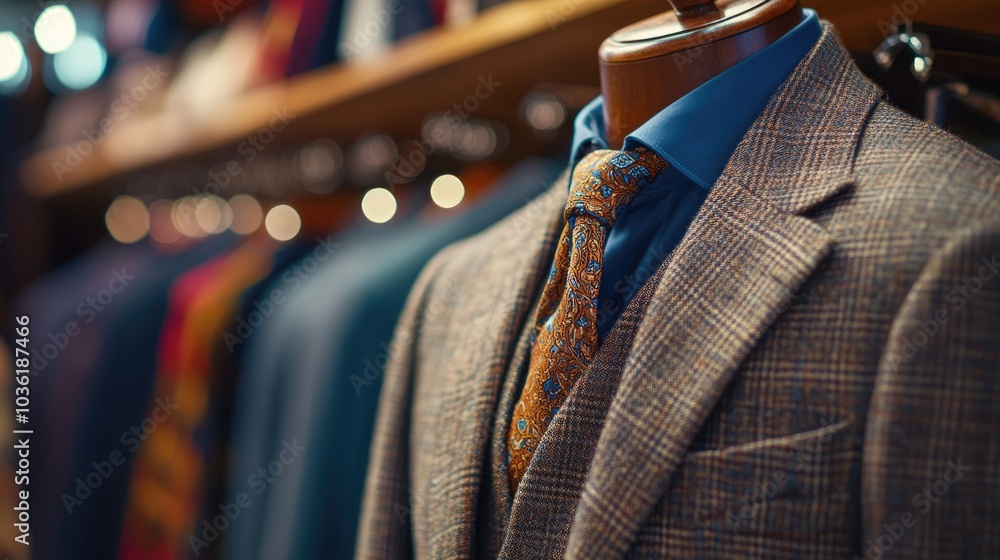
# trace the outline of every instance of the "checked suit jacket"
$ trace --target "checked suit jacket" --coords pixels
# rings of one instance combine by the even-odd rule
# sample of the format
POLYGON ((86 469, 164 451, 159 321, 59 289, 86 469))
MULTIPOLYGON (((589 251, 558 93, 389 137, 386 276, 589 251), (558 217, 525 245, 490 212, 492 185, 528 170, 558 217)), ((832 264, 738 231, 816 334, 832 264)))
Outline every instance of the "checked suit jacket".
POLYGON ((396 352, 387 368, 367 479, 357 559, 441 558, 1000 559, 1000 209, 1000 164, 968 144, 891 106, 855 66, 827 23, 822 38, 779 89, 740 143, 682 241, 631 303, 545 433, 515 496, 507 490, 504 437, 529 354, 528 327, 562 227, 567 178, 491 229, 447 248, 429 263, 413 291, 396 333, 396 352))

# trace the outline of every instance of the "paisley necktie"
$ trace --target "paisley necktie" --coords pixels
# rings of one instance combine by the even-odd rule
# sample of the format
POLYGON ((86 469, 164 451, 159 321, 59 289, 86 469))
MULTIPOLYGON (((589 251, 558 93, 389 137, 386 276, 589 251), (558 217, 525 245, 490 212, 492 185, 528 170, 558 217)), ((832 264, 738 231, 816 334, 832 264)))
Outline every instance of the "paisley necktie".
POLYGON ((604 247, 610 228, 641 187, 668 166, 661 157, 643 147, 628 151, 597 150, 582 158, 574 169, 568 202, 564 214, 566 222, 557 246, 555 258, 536 313, 528 376, 514 410, 507 437, 508 471, 511 491, 515 492, 546 429, 566 398, 575 381, 588 367, 598 346, 597 305, 602 269, 604 247))

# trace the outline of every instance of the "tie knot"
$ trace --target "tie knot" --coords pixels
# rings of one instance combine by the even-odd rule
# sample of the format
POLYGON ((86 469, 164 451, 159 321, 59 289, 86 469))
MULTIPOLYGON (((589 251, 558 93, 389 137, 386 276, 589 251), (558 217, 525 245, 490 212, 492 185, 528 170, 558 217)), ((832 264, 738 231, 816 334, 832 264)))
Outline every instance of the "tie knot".
POLYGON ((653 152, 642 147, 627 151, 596 150, 588 154, 578 162, 574 168, 569 197, 564 216, 568 222, 572 216, 589 215, 595 217, 610 229, 619 215, 631 201, 640 188, 651 180, 667 166, 667 162, 653 152))

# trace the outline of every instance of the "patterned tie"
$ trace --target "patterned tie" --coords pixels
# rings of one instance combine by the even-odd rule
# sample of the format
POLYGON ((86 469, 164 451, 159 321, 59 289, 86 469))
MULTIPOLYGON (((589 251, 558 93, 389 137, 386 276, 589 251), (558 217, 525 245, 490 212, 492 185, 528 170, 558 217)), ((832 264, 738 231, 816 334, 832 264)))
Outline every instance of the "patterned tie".
POLYGON ((537 309, 528 376, 514 410, 507 438, 509 480, 511 491, 515 492, 546 429, 567 396, 574 382, 590 363, 598 346, 597 311, 604 247, 608 232, 617 218, 641 187, 668 166, 661 157, 643 147, 630 151, 597 150, 587 155, 575 166, 568 202, 564 214, 566 223, 560 238, 552 268, 537 309))

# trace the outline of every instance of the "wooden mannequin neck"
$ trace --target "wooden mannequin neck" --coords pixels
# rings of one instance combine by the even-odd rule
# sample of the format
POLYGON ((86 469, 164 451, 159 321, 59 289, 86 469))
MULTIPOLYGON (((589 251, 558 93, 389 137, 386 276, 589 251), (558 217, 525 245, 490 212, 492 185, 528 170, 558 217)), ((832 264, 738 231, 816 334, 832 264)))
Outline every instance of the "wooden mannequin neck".
POLYGON ((620 149, 626 136, 666 107, 719 74, 778 40, 801 21, 802 12, 797 0, 722 0, 716 9, 682 17, 673 12, 668 12, 634 24, 615 33, 602 44, 599 57, 606 132, 609 148, 620 149))

